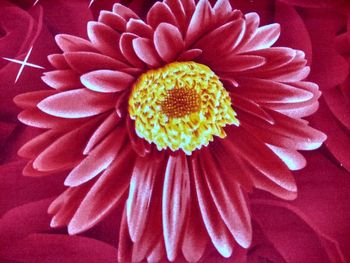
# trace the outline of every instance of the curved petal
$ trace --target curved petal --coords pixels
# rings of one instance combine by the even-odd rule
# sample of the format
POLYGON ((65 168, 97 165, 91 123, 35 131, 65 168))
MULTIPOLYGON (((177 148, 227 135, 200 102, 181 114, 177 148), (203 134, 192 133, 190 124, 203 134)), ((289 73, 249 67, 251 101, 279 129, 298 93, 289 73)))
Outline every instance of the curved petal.
POLYGON ((237 243, 246 248, 250 246, 252 239, 252 228, 249 211, 248 212, 247 204, 243 195, 242 191, 239 186, 235 183, 225 180, 225 177, 219 174, 218 169, 214 163, 209 151, 203 150, 200 154, 200 160, 203 167, 203 174, 208 185, 209 190, 220 215, 237 243))
POLYGON ((240 156, 247 161, 258 170, 271 180, 282 187, 292 192, 296 192, 297 188, 294 179, 286 165, 261 141, 252 135, 247 132, 244 128, 240 127, 232 127, 228 133, 227 143, 232 145, 234 151, 240 156))
POLYGON ((81 81, 84 86, 89 89, 94 91, 106 93, 111 93, 123 91, 123 90, 128 88, 133 82, 135 80, 134 77, 126 73, 120 71, 104 70, 96 70, 98 71, 93 71, 85 74, 80 77, 81 81))
POLYGON ((73 217, 68 226, 68 232, 71 234, 75 234, 80 233, 90 228, 104 218, 111 210, 121 199, 127 190, 129 185, 133 159, 133 155, 130 149, 124 149, 122 152, 114 162, 100 177, 88 193, 80 205, 73 217))
POLYGON ((98 52, 96 48, 88 41, 84 39, 77 37, 65 34, 60 34, 55 36, 55 39, 57 44, 60 48, 62 51, 67 52, 81 51, 94 52, 98 52))
POLYGON ((162 213, 163 215, 163 221, 164 241, 168 259, 172 261, 176 258, 180 244, 180 240, 183 233, 188 212, 189 196, 190 198, 189 173, 188 166, 185 154, 183 153, 177 156, 169 156, 165 173, 164 184, 162 213))
POLYGON ((116 157, 124 143, 125 137, 125 131, 121 128, 113 132, 108 136, 93 150, 89 153, 87 157, 76 166, 69 174, 66 179, 64 183, 67 186, 74 187, 82 184, 90 180, 109 167, 116 157))
POLYGON ((200 0, 196 6, 195 10, 192 16, 186 33, 185 42, 186 47, 190 46, 192 44, 205 32, 209 30, 212 25, 214 19, 213 16, 213 11, 208 0, 200 0))
POLYGON ((129 192, 129 195, 126 204, 126 209, 127 219, 130 236, 132 241, 135 242, 139 241, 144 231, 146 226, 146 222, 151 204, 150 204, 154 186, 154 182, 158 169, 157 163, 153 163, 149 158, 144 158, 140 157, 136 159, 131 177, 129 192))
POLYGON ((271 24, 259 28, 257 29, 255 34, 249 42, 241 48, 240 52, 246 52, 252 50, 256 50, 268 48, 270 47, 276 42, 280 35, 280 25, 278 24, 271 24))
POLYGON ((215 247, 221 255, 227 258, 231 256, 233 250, 233 246, 234 242, 226 226, 222 220, 212 200, 208 196, 210 195, 209 190, 204 181, 203 174, 199 163, 197 158, 191 158, 191 170, 194 178, 194 182, 199 206, 203 220, 205 226, 212 242, 215 247))
POLYGON ((68 52, 64 53, 64 57, 71 68, 80 73, 83 74, 91 71, 105 69, 114 70, 118 70, 129 67, 128 65, 122 62, 101 54, 90 52, 85 52, 68 52))
POLYGON ((144 62, 150 66, 152 67, 156 67, 160 66, 161 62, 161 60, 157 53, 153 44, 151 40, 144 38, 137 38, 132 41, 132 42, 136 55, 144 62))
POLYGON ((124 32, 126 28, 126 22, 125 18, 124 18, 118 14, 103 10, 100 13, 98 20, 100 22, 106 25, 119 32, 124 32))
POLYGON ((84 89, 77 89, 59 93, 48 97, 39 103, 38 106, 39 109, 46 113, 57 117, 68 118, 81 118, 93 116, 105 112, 114 107, 115 97, 110 95, 100 94, 84 89))
POLYGON ((180 32, 177 27, 167 23, 160 23, 156 29, 154 35, 154 42, 155 48, 162 59, 166 62, 172 62, 176 57, 184 48, 184 43, 180 32))
POLYGON ((148 12, 147 17, 147 24, 149 24, 153 29, 157 28, 159 24, 163 23, 173 24, 171 25, 177 26, 177 23, 175 15, 174 15, 169 7, 164 3, 160 2, 156 2, 151 8, 148 12))

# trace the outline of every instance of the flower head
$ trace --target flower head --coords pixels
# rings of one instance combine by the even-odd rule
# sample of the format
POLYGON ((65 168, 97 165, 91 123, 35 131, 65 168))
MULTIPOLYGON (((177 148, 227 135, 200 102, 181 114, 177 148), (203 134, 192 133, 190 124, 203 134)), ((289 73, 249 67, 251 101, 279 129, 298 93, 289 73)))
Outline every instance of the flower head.
POLYGON ((236 243, 245 248, 251 244, 252 232, 251 220, 245 193, 257 188, 285 199, 295 199, 297 190, 291 171, 304 167, 306 161, 297 150, 311 150, 319 147, 325 139, 325 135, 309 126, 302 118, 311 114, 317 109, 320 93, 316 84, 304 81, 310 70, 306 63, 303 52, 283 47, 271 47, 279 37, 280 29, 278 23, 259 27, 259 16, 255 13, 244 14, 232 8, 228 0, 220 0, 213 6, 206 0, 167 0, 153 4, 144 21, 130 9, 120 4, 115 4, 112 12, 102 11, 97 22, 88 23, 88 40, 69 35, 57 35, 56 40, 63 53, 50 55, 49 60, 56 69, 45 74, 43 81, 53 89, 27 93, 16 97, 15 102, 25 109, 18 118, 28 125, 48 130, 21 147, 20 155, 31 159, 23 173, 30 176, 44 176, 56 171, 68 171, 65 185, 69 188, 50 205, 49 211, 52 215, 51 227, 67 226, 70 234, 80 233, 95 225, 116 206, 126 204, 120 230, 119 261, 161 260, 165 252, 168 260, 174 260, 181 250, 188 262, 200 260, 209 239, 222 256, 229 257, 236 243))

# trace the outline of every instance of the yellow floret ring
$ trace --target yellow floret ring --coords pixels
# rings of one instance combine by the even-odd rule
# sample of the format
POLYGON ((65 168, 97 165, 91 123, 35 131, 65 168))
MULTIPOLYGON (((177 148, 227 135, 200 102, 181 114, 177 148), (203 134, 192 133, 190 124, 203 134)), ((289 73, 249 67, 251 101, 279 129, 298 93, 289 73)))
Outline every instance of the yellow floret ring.
POLYGON ((226 136, 223 127, 230 124, 239 125, 235 112, 232 108, 230 96, 223 86, 218 77, 207 66, 193 62, 175 62, 158 69, 150 70, 141 75, 135 83, 130 96, 128 104, 128 108, 130 116, 135 122, 135 127, 137 135, 151 143, 155 143, 159 150, 169 148, 173 151, 181 149, 189 155, 196 149, 200 149, 203 145, 206 146, 213 140, 213 136, 218 136, 222 138, 226 136))

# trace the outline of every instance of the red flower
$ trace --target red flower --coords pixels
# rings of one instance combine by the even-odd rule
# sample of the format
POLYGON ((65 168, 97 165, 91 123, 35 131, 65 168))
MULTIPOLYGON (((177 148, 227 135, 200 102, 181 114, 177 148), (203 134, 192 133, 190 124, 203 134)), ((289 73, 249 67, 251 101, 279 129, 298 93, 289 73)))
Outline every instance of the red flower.
POLYGON ((18 117, 23 123, 48 130, 21 148, 20 155, 32 159, 24 170, 25 175, 39 176, 70 169, 64 184, 70 187, 50 205, 49 211, 53 216, 51 227, 68 226, 68 233, 75 234, 85 231, 97 223, 122 201, 125 193, 129 192, 122 222, 119 247, 119 258, 122 262, 131 257, 137 261, 147 257, 151 260, 160 260, 165 250, 169 260, 175 260, 180 250, 188 261, 196 261, 202 257, 208 238, 223 256, 230 257, 235 242, 244 247, 251 245, 252 229, 244 192, 250 192, 253 186, 285 199, 293 199, 296 195, 296 186, 290 171, 302 168, 306 161, 296 150, 310 150, 319 147, 325 138, 323 134, 311 128, 301 119, 317 110, 318 86, 302 80, 310 73, 303 52, 284 47, 271 47, 278 38, 280 27, 276 24, 259 27, 259 16, 254 12, 244 16, 240 11, 232 9, 228 1, 219 1, 212 7, 208 1, 202 0, 196 5, 191 1, 170 1, 154 3, 144 22, 130 9, 120 4, 115 4, 112 12, 102 11, 97 22, 89 22, 88 27, 89 41, 70 35, 58 35, 55 40, 64 53, 48 56, 56 70, 46 73, 42 80, 53 89, 29 93, 15 97, 16 103, 25 109, 18 117))
MULTIPOLYGON (((67 236, 65 229, 50 229, 50 217, 46 213, 48 205, 60 204, 63 196, 69 197, 63 201, 60 211, 54 215, 52 222, 55 223, 55 218, 69 221, 72 214, 79 212, 83 216, 78 219, 91 219, 95 216, 87 214, 91 211, 96 215, 98 204, 111 204, 114 185, 123 181, 110 180, 99 194, 104 196, 91 202, 93 206, 87 207, 87 199, 102 177, 100 173, 93 179, 77 187, 71 187, 53 203, 52 202, 63 191, 63 182, 70 170, 80 165, 77 163, 72 168, 63 168, 58 174, 56 170, 38 173, 37 170, 28 170, 30 177, 20 176, 23 162, 19 161, 15 151, 26 141, 33 139, 40 131, 25 127, 15 121, 18 110, 11 102, 13 95, 32 90, 42 90, 37 94, 49 94, 49 91, 40 80, 41 70, 26 67, 15 86, 12 87, 20 65, 3 60, 6 70, 0 72, 2 74, 1 85, 2 90, 1 129, 6 130, 5 123, 17 128, 12 132, 12 128, 5 134, 3 142, 5 151, 2 154, 1 177, 0 258, 24 262, 116 262, 117 252, 115 247, 120 237, 119 248, 126 248, 118 253, 126 259, 133 256, 133 261, 149 253, 155 247, 152 245, 159 241, 163 242, 161 207, 167 158, 177 158, 183 144, 173 153, 169 147, 178 147, 170 143, 167 150, 158 150, 154 143, 147 150, 145 158, 133 155, 138 161, 136 168, 127 166, 135 171, 130 189, 139 184, 135 170, 143 171, 144 178, 153 178, 148 171, 154 171, 154 161, 156 156, 160 161, 155 164, 161 168, 154 181, 150 205, 145 207, 156 215, 153 217, 142 217, 143 214, 137 213, 140 206, 129 201, 126 202, 126 215, 128 210, 134 215, 132 225, 143 219, 147 220, 145 230, 150 238, 141 242, 131 242, 128 226, 131 217, 123 215, 125 219, 121 220, 125 201, 132 191, 126 190, 119 201, 120 204, 110 209, 109 216, 94 218, 99 222, 91 229, 81 234, 84 236, 67 236), (88 194, 80 191, 93 185, 88 194), (120 221, 123 221, 121 235, 118 237, 120 221), (148 164, 147 160, 152 160, 149 169, 142 170, 148 164), (68 196, 75 192, 82 196, 68 196), (149 227, 149 222, 157 222, 149 227), (158 157, 159 152, 166 152, 158 157), (54 173, 53 176, 45 176, 54 173)), ((231 134, 238 134, 237 129, 253 129, 248 125, 252 117, 246 115, 247 108, 240 109, 236 103, 242 99, 241 87, 231 87, 234 81, 223 79, 219 70, 212 68, 213 62, 222 61, 217 59, 212 61, 199 60, 205 58, 205 52, 194 59, 197 64, 206 65, 210 71, 219 77, 224 88, 238 98, 230 97, 232 109, 236 114, 231 115, 231 121, 237 119, 239 122, 238 128, 231 124, 219 125, 217 132, 222 127, 227 134, 224 139, 214 135, 214 141, 209 140, 208 146, 187 148, 187 155, 182 153, 180 158, 186 158, 189 169, 192 169, 192 158, 200 161, 201 167, 208 168, 196 178, 192 172, 189 173, 191 187, 198 186, 197 189, 190 188, 191 194, 190 205, 195 205, 198 200, 196 189, 208 191, 201 201, 213 206, 208 212, 209 217, 204 223, 212 222, 216 215, 218 219, 209 238, 201 216, 200 206, 189 210, 188 215, 198 215, 199 226, 186 226, 187 235, 176 225, 176 230, 180 230, 180 242, 172 244, 192 244, 194 252, 185 249, 185 255, 198 257, 203 253, 201 262, 226 262, 208 241, 214 235, 219 238, 227 238, 230 241, 225 243, 235 247, 230 260, 232 262, 345 262, 349 257, 347 236, 350 228, 347 203, 343 201, 348 199, 348 175, 320 154, 306 154, 308 164, 306 168, 296 173, 296 185, 298 186, 298 198, 295 201, 284 201, 264 191, 253 190, 254 184, 260 179, 270 183, 270 188, 265 189, 283 198, 293 199, 295 192, 283 190, 284 188, 266 178, 272 173, 254 174, 252 180, 245 180, 246 177, 229 178, 233 185, 238 184, 249 207, 249 217, 246 217, 244 222, 251 222, 240 229, 244 235, 252 231, 253 239, 249 248, 246 249, 236 245, 226 224, 228 217, 238 215, 227 210, 226 202, 218 200, 225 192, 212 191, 217 188, 214 179, 229 179, 225 175, 232 171, 221 172, 224 165, 233 166, 227 162, 229 156, 218 151, 220 144, 227 148, 227 140, 236 143, 239 136, 233 138, 231 134), (211 177, 213 162, 207 162, 208 157, 214 160, 221 177, 211 177), (217 157, 219 155, 224 157, 219 161, 217 157), (202 240, 197 235, 204 234, 202 240), (197 239, 188 240, 191 236, 197 239), (200 231, 192 232, 193 228, 200 231), (226 212, 226 221, 223 212, 226 212)), ((235 0, 231 5, 247 13, 255 10, 260 16, 262 26, 275 21, 281 24, 282 35, 275 46, 287 46, 304 51, 312 70, 308 80, 319 84, 325 95, 328 88, 343 82, 348 72, 343 60, 331 43, 335 35, 344 32, 344 16, 339 13, 346 13, 345 1, 287 1, 287 5, 279 2, 261 0, 257 2, 235 0), (320 9, 293 8, 290 4, 300 5, 302 7, 319 7, 320 9)), ((14 46, 24 41, 26 34, 20 33, 12 39, 1 37, 0 44, 6 52, 1 56, 22 60, 32 44, 34 47, 29 61, 49 69, 53 68, 45 62, 46 55, 56 53, 56 59, 70 56, 80 52, 64 52, 64 57, 54 44, 53 36, 58 33, 66 33, 85 38, 86 20, 91 20, 88 8, 89 1, 41 1, 33 9, 26 10, 34 4, 30 0, 12 1, 23 9, 16 7, 13 4, 4 4, 16 13, 4 24, 15 25, 18 17, 18 25, 11 30, 18 31, 27 27, 25 21, 31 21, 34 26, 29 28, 28 33, 34 28, 39 33, 30 35, 26 45, 23 45, 22 51, 11 53, 14 46), (28 20, 19 17, 33 17, 28 20)), ((160 107, 167 115, 173 113, 179 117, 187 111, 202 109, 195 103, 199 98, 193 89, 170 89, 160 107), (171 103, 181 100, 180 93, 188 97, 185 104, 171 103)), ((327 141, 327 146, 342 164, 346 159, 345 143, 334 144, 334 124, 328 124, 334 120, 334 115, 325 114, 326 107, 322 101, 321 108, 311 119, 313 125, 328 133, 330 140, 327 141)), ((120 100, 117 113, 122 115, 117 128, 123 132, 122 126, 131 111, 128 98, 120 100)), ((152 1, 134 1, 128 6, 142 18, 146 16, 152 1)), ((101 10, 111 10, 115 1, 95 0, 91 6, 94 15, 98 19, 101 10)), ((46 119, 36 118, 37 124, 68 123, 66 118, 55 117, 39 112, 46 119)), ((152 76, 151 66, 143 66, 138 74, 131 66, 127 71, 122 71, 140 80, 140 76, 146 72, 151 74, 145 76, 152 76)), ((242 161, 246 176, 257 170, 256 165, 261 162, 242 161), (248 172, 245 170, 253 164, 255 167, 248 172)), ((164 60, 153 70, 173 70, 178 65, 164 60), (170 67, 164 67, 165 64, 172 64, 170 67)), ((138 131, 134 127, 126 132, 125 145, 128 143, 130 134, 135 136, 136 142, 144 146, 150 146, 131 131, 138 131)), ((79 126, 78 119, 71 120, 73 123, 59 128, 64 137, 69 131, 79 126)), ((257 101, 265 112, 273 105, 262 102, 260 96, 249 97, 250 101, 257 101)), ((317 108, 317 89, 312 96, 315 98, 305 104, 317 108)), ((2 36, 14 35, 7 26, 2 31, 2 36)), ((52 90, 52 94, 61 94, 69 90, 76 90, 78 86, 67 90, 52 90)), ((125 189, 129 189, 130 176, 123 177, 125 189)), ((306 163, 299 154, 299 165, 293 168, 301 168, 306 163)), ((141 198, 147 195, 146 191, 133 193, 141 198)), ((80 90, 94 86, 89 84, 85 87, 78 79, 80 90)), ((46 97, 45 96, 25 107, 32 107, 46 97)), ((90 131, 90 135, 79 139, 89 140, 94 131, 90 131)), ((81 119, 82 122, 94 119, 94 116, 81 119)), ((185 260, 179 252, 177 262, 185 260)), ((292 187, 295 187, 293 177, 289 177, 292 187)), ((187 222, 194 222, 193 217, 186 217, 187 222)), ((96 119, 97 124, 108 119, 96 119)), ((235 160, 243 158, 237 154, 234 155, 235 160)), ((65 80, 58 79, 56 83, 65 83, 65 80)), ((50 127, 48 130, 52 132, 59 129, 50 127)), ((132 83, 128 91, 135 91, 132 83)), ((237 53, 237 58, 248 54, 237 53)), ((340 141, 346 142, 346 133, 340 141)), ((105 11, 104 16, 114 17, 105 11)), ((266 70, 265 64, 257 67, 266 70)), ((163 247, 157 252, 166 253, 163 247)), ((67 69, 75 70, 69 63, 67 69)), ((246 77, 239 78, 240 85, 246 77)), ((180 30, 183 39, 187 35, 180 30)), ((259 121, 250 125, 261 125, 259 121)), ((101 52, 94 50, 95 56, 101 52)), ((242 148, 252 142, 242 144, 242 148)), ((255 155, 254 160, 262 160, 255 155)), ((208 89, 202 89, 210 95, 208 89)), ((244 97, 253 95, 244 93, 244 97)), ((259 133, 250 139, 262 135, 259 133)), ((340 109, 338 116, 343 116, 340 109)), ((140 154, 139 147, 134 147, 140 154)), ((279 178, 286 179, 283 174, 279 178)), ((216 1, 211 1, 214 7, 216 1)), ((54 141, 48 140, 48 145, 54 141)), ((137 227, 130 230, 140 230, 137 227)), ((231 204, 240 204, 232 201, 231 204)), ((287 48, 284 50, 295 51, 287 48)), ((130 61, 122 62, 130 64, 130 61)), ((88 93, 96 94, 96 91, 88 93)), ((275 124, 272 127, 280 126, 275 124)))

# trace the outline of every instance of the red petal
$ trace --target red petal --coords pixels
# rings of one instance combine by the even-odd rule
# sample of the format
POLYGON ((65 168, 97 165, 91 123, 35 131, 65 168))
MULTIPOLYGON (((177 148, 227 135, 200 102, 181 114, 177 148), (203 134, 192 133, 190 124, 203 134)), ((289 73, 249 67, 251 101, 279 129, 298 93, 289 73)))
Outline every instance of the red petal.
POLYGON ((198 2, 198 3, 190 21, 187 32, 186 33, 185 42, 187 47, 189 46, 199 38, 204 32, 209 31, 212 26, 213 20, 213 11, 208 0, 202 0, 198 2))
POLYGON ((251 134, 250 134, 241 127, 237 128, 233 128, 229 131, 227 139, 227 143, 231 144, 233 148, 232 149, 240 156, 246 160, 254 167, 275 183, 288 190, 296 193, 296 186, 295 181, 291 173, 285 164, 262 142, 251 134))
POLYGON ((83 74, 91 71, 103 69, 115 70, 119 70, 123 68, 127 68, 129 66, 124 63, 107 56, 96 53, 88 52, 66 52, 64 55, 71 68, 80 73, 83 74))
POLYGON ((202 54, 202 50, 198 49, 190 49, 185 51, 178 57, 178 61, 191 61, 195 59, 202 54))
POLYGON ((45 113, 44 113, 37 108, 32 108, 34 109, 25 110, 18 115, 18 119, 23 123, 25 124, 33 127, 46 129, 53 128, 57 128, 61 130, 63 130, 68 129, 79 124, 83 122, 83 120, 79 119, 65 119, 52 116, 45 113))
POLYGON ((88 122, 84 125, 71 131, 72 132, 67 133, 54 142, 41 153, 35 160, 33 166, 40 171, 49 171, 71 167, 77 163, 82 157, 83 148, 89 135, 92 131, 96 124, 98 117, 88 122))
POLYGON ((156 2, 151 8, 148 13, 147 16, 147 24, 149 24, 153 29, 157 29, 158 25, 164 22, 167 23, 177 26, 176 18, 169 7, 164 3, 160 2, 156 2))
POLYGON ((65 34, 58 34, 60 35, 56 35, 55 39, 57 43, 61 50, 65 52, 82 51, 94 52, 98 52, 94 46, 88 41, 84 39, 77 37, 65 34))
POLYGON ((48 59, 51 65, 56 68, 59 69, 69 69, 69 66, 66 61, 63 55, 61 54, 52 54, 48 56, 48 59))
POLYGON ((57 71, 52 71, 44 73, 44 75, 42 79, 46 84, 55 89, 61 89, 59 90, 77 88, 81 87, 79 76, 75 71, 71 70, 55 70, 57 71))
POLYGON ((198 48, 203 50, 203 59, 207 61, 213 61, 218 60, 218 54, 224 55, 231 52, 238 45, 242 39, 244 35, 245 31, 245 22, 243 18, 238 20, 234 20, 222 25, 214 30, 208 33, 195 44, 194 47, 198 48))
POLYGON ((41 134, 28 142, 21 147, 18 152, 18 155, 22 157, 29 158, 33 158, 40 154, 43 151, 53 142, 57 139, 62 135, 62 132, 58 132, 54 130, 50 130, 41 134))
POLYGON ((179 25, 179 29, 183 34, 185 33, 187 29, 187 25, 188 19, 186 15, 186 12, 184 8, 184 4, 183 1, 179 0, 165 0, 164 3, 170 8, 176 19, 177 25, 179 25))
POLYGON ((134 167, 131 178, 130 184, 129 195, 126 204, 127 219, 129 230, 130 236, 133 242, 139 241, 144 231, 146 226, 146 222, 151 204, 150 204, 153 191, 155 177, 158 171, 158 165, 148 158, 137 158, 134 167))
POLYGON ((326 135, 319 131, 309 126, 303 121, 299 119, 294 119, 277 112, 266 109, 264 110, 273 118, 275 122, 273 125, 269 123, 260 120, 251 115, 247 117, 244 112, 239 113, 242 126, 255 136, 267 143, 286 148, 302 150, 312 150, 318 148, 326 140, 326 135))
POLYGON ((65 181, 65 185, 72 187, 80 185, 90 180, 109 167, 114 160, 116 156, 119 152, 124 143, 125 137, 125 131, 121 128, 114 131, 108 136, 93 150, 89 153, 87 157, 76 166, 70 173, 67 177, 65 181))
POLYGON ((220 215, 237 243, 246 248, 250 246, 252 239, 252 228, 250 216, 245 199, 240 188, 236 183, 225 180, 225 177, 218 173, 218 169, 215 165, 211 156, 206 149, 200 152, 201 164, 203 167, 203 174, 208 185, 209 190, 220 215))
POLYGON ((273 124, 274 122, 273 118, 258 104, 253 101, 250 100, 240 96, 235 93, 231 92, 230 94, 234 108, 238 108, 261 119, 270 123, 273 124))
POLYGON ((92 227, 105 217, 121 199, 124 194, 127 190, 129 186, 131 170, 133 166, 133 155, 130 149, 124 149, 122 152, 114 162, 100 177, 83 200, 81 204, 68 226, 68 232, 71 234, 75 234, 80 233, 92 227))
POLYGON ((104 54, 111 57, 122 60, 123 58, 119 49, 117 48, 120 37, 120 34, 112 29, 110 27, 98 22, 89 22, 88 25, 88 35, 90 40, 96 48, 104 54))
POLYGON ((227 228, 217 210, 213 201, 209 198, 210 194, 205 182, 204 182, 202 177, 203 175, 200 165, 197 159, 193 157, 192 162, 192 173, 194 177, 195 186, 199 205, 204 224, 210 237, 213 244, 218 251, 221 255, 227 258, 231 256, 234 242, 227 228))
POLYGON ((97 71, 93 71, 85 74, 81 76, 81 81, 84 86, 89 89, 94 91, 106 93, 112 93, 121 91, 130 87, 134 80, 134 77, 128 74, 119 71, 105 70, 99 70, 97 71))
POLYGON ((113 5, 113 12, 117 14, 123 18, 127 21, 131 19, 132 18, 138 19, 139 18, 137 14, 129 8, 121 4, 117 3, 113 5))
POLYGON ((140 68, 144 68, 144 64, 138 57, 135 52, 133 48, 132 42, 136 37, 137 39, 137 35, 130 33, 123 33, 121 36, 119 46, 122 53, 129 63, 130 63, 136 67, 140 68))
POLYGON ((298 170, 303 168, 306 166, 306 162, 305 158, 301 154, 294 150, 279 147, 272 145, 266 145, 288 166, 289 170, 298 170))
POLYGON ((252 50, 256 50, 268 48, 270 47, 276 42, 280 35, 280 25, 278 24, 271 24, 259 28, 257 29, 255 34, 252 38, 245 46, 241 48, 240 52, 246 52, 252 50))
POLYGON ((117 114, 113 111, 101 124, 95 131, 90 138, 84 150, 84 154, 86 155, 87 154, 96 146, 111 132, 115 129, 118 124, 120 120, 120 119, 117 114))
POLYGON ((184 256, 188 262, 198 262, 204 253, 208 243, 209 239, 208 234, 203 223, 195 191, 196 190, 191 180, 191 194, 189 207, 189 211, 186 228, 184 234, 182 246, 182 252, 184 256))
POLYGON ((37 91, 25 93, 18 95, 14 98, 14 103, 15 101, 16 105, 24 109, 26 109, 35 108, 38 103, 45 98, 56 93, 56 91, 48 90, 39 90, 41 91, 37 91))
POLYGON ((257 103, 262 103, 260 102, 269 103, 275 102, 282 103, 294 103, 307 101, 313 98, 314 94, 306 90, 295 87, 287 84, 274 81, 259 79, 248 78, 246 79, 241 79, 239 87, 238 87, 232 91, 242 96, 257 103))
POLYGON ((178 28, 170 24, 166 23, 160 23, 156 29, 154 35, 154 44, 157 51, 160 57, 166 62, 173 62, 176 57, 184 48, 184 44, 181 33, 179 32, 178 28))
POLYGON ((183 233, 187 215, 190 192, 189 172, 186 157, 183 153, 178 156, 170 156, 167 164, 164 181, 163 202, 162 208, 163 218, 164 241, 168 259, 172 262, 176 258, 180 244, 180 239, 183 233))
POLYGON ((126 213, 126 206, 123 212, 121 223, 119 235, 118 250, 118 262, 132 262, 132 257, 133 243, 130 238, 128 229, 126 213))
POLYGON ((153 35, 154 31, 153 30, 150 26, 140 19, 130 19, 127 24, 127 33, 131 33, 137 35, 137 36, 151 39, 153 35))
POLYGON ((108 94, 100 94, 84 89, 78 89, 74 90, 67 91, 48 97, 39 103, 38 106, 39 109, 46 113, 57 117, 68 118, 82 118, 96 115, 105 112, 110 109, 114 106, 115 97, 108 94))
POLYGON ((153 44, 151 40, 144 38, 137 38, 132 41, 132 42, 134 50, 136 54, 141 60, 147 64, 152 67, 156 67, 160 66, 161 62, 161 60, 158 55, 153 44))
POLYGON ((215 69, 216 71, 223 72, 237 72, 244 71, 260 67, 265 64, 265 58, 260 56, 250 55, 243 55, 231 54, 229 55, 222 57, 224 58, 214 60, 210 62, 211 68, 215 69))
POLYGON ((98 21, 107 25, 113 29, 120 32, 124 32, 126 28, 126 21, 124 18, 119 15, 108 11, 102 10, 100 13, 98 20, 98 21))

